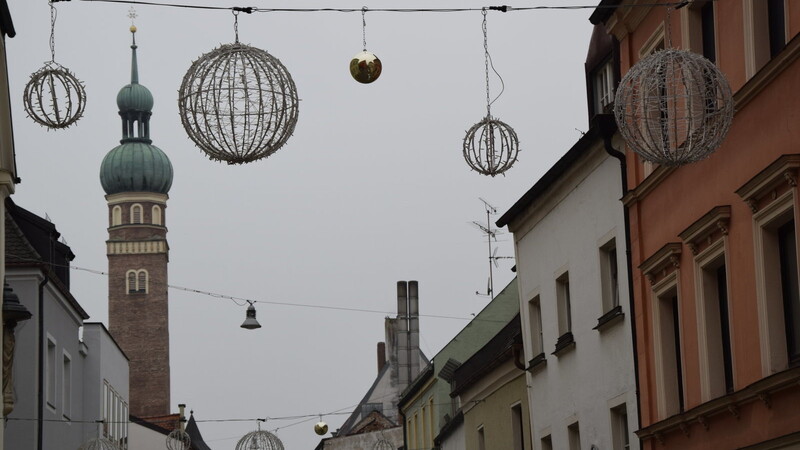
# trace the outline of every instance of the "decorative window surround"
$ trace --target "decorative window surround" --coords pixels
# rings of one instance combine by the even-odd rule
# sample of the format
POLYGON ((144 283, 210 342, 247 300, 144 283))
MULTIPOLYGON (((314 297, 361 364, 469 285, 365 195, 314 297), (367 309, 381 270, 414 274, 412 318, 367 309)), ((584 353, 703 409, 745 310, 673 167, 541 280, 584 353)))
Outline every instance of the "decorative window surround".
POLYGON ((782 156, 742 186, 736 192, 748 205, 754 214, 775 200, 782 194, 797 187, 797 179, 800 168, 800 154, 791 154, 782 156))
POLYGON ((678 269, 680 265, 681 243, 668 243, 647 259, 638 267, 653 286, 670 273, 678 269))
POLYGON ((569 350, 574 349, 576 345, 573 334, 570 330, 560 336, 557 341, 554 352, 551 353, 556 356, 561 356, 569 350))
POLYGON ((697 256, 700 252, 717 240, 727 236, 730 222, 731 208, 728 204, 724 206, 718 206, 714 208, 679 234, 679 236, 689 248, 693 255, 697 256))
POLYGON ((534 373, 540 369, 545 367, 547 363, 546 354, 542 352, 529 361, 527 369, 529 372, 534 373))
POLYGON ((598 324, 592 329, 602 331, 608 328, 613 324, 621 322, 624 317, 621 305, 618 305, 613 308, 604 314, 598 319, 598 324))

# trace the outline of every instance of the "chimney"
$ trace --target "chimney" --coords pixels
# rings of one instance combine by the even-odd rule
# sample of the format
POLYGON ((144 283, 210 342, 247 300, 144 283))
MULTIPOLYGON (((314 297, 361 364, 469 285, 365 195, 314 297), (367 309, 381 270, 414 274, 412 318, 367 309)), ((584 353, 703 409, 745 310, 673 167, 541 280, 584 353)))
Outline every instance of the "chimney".
POLYGON ((408 350, 410 365, 410 380, 414 380, 420 371, 419 344, 420 337, 419 334, 419 310, 418 281, 408 281, 409 312, 409 345, 408 350))
POLYGON ((185 421, 186 423, 185 414, 185 409, 186 405, 184 404, 180 404, 178 405, 179 409, 179 427, 181 431, 185 431, 185 421))
POLYGON ((404 281, 397 281, 397 302, 398 316, 396 321, 398 345, 397 344, 398 362, 398 383, 401 391, 411 383, 409 353, 409 345, 408 302, 408 284, 404 281))
POLYGON ((377 360, 378 374, 382 371, 386 363, 386 346, 384 342, 377 342, 377 360))

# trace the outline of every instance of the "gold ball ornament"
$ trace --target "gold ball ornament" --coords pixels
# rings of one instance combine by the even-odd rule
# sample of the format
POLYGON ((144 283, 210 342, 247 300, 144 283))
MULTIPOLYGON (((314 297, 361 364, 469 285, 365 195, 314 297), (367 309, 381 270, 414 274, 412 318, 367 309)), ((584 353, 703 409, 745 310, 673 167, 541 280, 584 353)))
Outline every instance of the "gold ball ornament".
POLYGON ((328 431, 328 425, 324 422, 321 421, 314 425, 314 430, 316 434, 321 436, 326 434, 328 431))
POLYGON ((137 27, 135 25, 131 25, 130 30, 131 33, 136 33, 137 31, 137 27))
POLYGON ((368 84, 378 79, 382 71, 382 64, 379 58, 374 54, 368 51, 364 50, 353 57, 350 62, 350 72, 353 78, 357 81, 364 84, 368 84))

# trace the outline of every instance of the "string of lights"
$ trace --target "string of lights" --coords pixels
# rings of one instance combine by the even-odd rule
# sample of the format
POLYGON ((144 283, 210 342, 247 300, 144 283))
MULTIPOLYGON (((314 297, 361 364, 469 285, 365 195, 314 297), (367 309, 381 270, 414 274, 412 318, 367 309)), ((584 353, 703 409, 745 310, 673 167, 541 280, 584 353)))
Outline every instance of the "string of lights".
MULTIPOLYGON (((262 13, 326 13, 330 12, 341 13, 362 13, 365 8, 269 8, 230 6, 219 6, 141 1, 133 0, 74 0, 77 2, 110 3, 191 9, 212 10, 220 10, 242 12, 249 14, 257 12, 262 13)), ((490 10, 505 12, 556 10, 574 10, 616 8, 620 5, 545 5, 516 7, 507 5, 464 8, 368 8, 367 12, 398 13, 454 13, 490 10)), ((624 6, 628 7, 662 7, 681 8, 698 0, 684 0, 664 3, 644 3, 624 6)), ((54 3, 69 2, 73 0, 50 0, 54 3)))
MULTIPOLYGON (((237 306, 244 306, 251 303, 258 303, 277 306, 296 307, 316 309, 379 314, 386 316, 391 316, 397 312, 369 309, 348 307, 331 305, 325 305, 268 300, 259 300, 219 293, 193 288, 167 284, 168 288, 219 299, 232 300, 237 306)), ((418 314, 418 317, 453 320, 470 321, 476 320, 480 321, 500 323, 504 321, 471 317, 464 317, 430 314, 418 314)), ((109 276, 108 272, 95 269, 87 268, 71 265, 48 264, 53 267, 62 267, 90 273, 98 275, 109 276)), ((19 262, 42 263, 42 261, 23 258, 13 254, 7 254, 6 256, 14 259, 19 262)))

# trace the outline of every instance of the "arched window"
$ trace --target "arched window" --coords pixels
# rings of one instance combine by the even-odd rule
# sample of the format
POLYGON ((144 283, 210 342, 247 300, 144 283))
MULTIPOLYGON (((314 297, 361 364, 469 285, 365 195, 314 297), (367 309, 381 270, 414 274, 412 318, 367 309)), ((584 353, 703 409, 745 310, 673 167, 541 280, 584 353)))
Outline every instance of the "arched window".
POLYGON ((142 222, 142 206, 139 204, 135 204, 131 206, 131 223, 134 224, 141 224, 142 222))
POLYGON ((144 270, 140 270, 138 273, 137 285, 137 289, 139 293, 147 293, 148 273, 144 270))
POLYGON ((113 207, 112 212, 112 221, 111 225, 114 226, 121 225, 122 219, 122 211, 121 207, 117 205, 113 207))
POLYGON ((130 293, 135 293, 137 292, 136 285, 136 271, 130 269, 127 273, 127 292, 130 293))
POLYGON ((162 223, 161 210, 160 206, 156 205, 155 204, 152 208, 152 224, 157 225, 161 225, 162 223))
POLYGON ((148 274, 146 270, 142 269, 140 270, 129 270, 126 275, 127 291, 128 294, 137 293, 148 293, 148 274))

